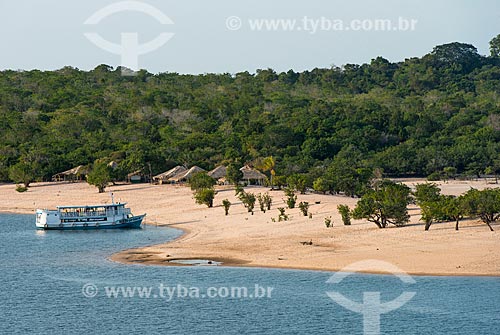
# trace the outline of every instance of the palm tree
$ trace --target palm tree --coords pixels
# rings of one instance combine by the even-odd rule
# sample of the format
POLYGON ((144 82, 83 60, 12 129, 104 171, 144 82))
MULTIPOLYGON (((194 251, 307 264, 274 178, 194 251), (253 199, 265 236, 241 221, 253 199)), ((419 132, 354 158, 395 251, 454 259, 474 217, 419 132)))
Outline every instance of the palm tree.
POLYGON ((270 181, 272 189, 273 191, 274 189, 273 176, 275 176, 275 171, 274 169, 276 164, 274 158, 271 156, 258 160, 260 161, 256 165, 256 167, 264 172, 269 171, 271 175, 270 181))

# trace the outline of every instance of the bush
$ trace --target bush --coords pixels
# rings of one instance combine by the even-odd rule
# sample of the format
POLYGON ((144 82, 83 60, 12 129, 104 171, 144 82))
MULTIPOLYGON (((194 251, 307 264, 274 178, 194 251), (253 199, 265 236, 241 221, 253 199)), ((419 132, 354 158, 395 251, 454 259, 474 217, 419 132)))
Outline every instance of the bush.
POLYGON ((196 174, 190 178, 189 183, 191 190, 195 191, 203 189, 209 189, 213 187, 216 183, 215 179, 214 179, 207 174, 203 172, 201 172, 196 174))
POLYGON ((325 217, 324 222, 325 222, 325 226, 328 228, 332 227, 333 225, 331 216, 329 217, 325 217))
POLYGON ((277 209, 280 213, 278 219, 279 222, 283 221, 287 221, 289 220, 289 216, 285 213, 285 208, 281 207, 277 209))
POLYGON ((350 210, 348 206, 346 205, 338 205, 337 208, 339 212, 341 215, 344 225, 351 225, 351 219, 350 210))
POLYGON ((223 207, 224 207, 226 217, 229 213, 229 209, 231 205, 231 203, 228 199, 224 199, 222 202, 223 207))
POLYGON ((295 205, 297 200, 297 196, 296 196, 294 191, 290 188, 286 188, 285 190, 285 194, 287 197, 286 203, 287 203, 288 208, 291 209, 295 208, 295 205))
POLYGON ((313 188, 316 192, 320 192, 321 193, 326 194, 326 192, 330 190, 330 185, 328 181, 324 178, 320 177, 313 182, 313 188))
POLYGON ((263 195, 259 193, 257 196, 257 198, 259 205, 261 211, 265 213, 266 211, 266 205, 264 200, 264 196, 263 195))
POLYGON ((20 185, 16 185, 16 191, 22 193, 22 192, 26 192, 28 189, 27 187, 20 185))
POLYGON ((272 200, 271 196, 267 193, 263 195, 263 200, 265 205, 267 209, 267 210, 271 210, 272 200))
POLYGON ((288 184, 288 188, 295 190, 301 193, 301 194, 305 194, 306 190, 307 182, 307 180, 305 176, 300 174, 294 174, 289 176, 286 180, 287 184, 288 184))
POLYGON ((255 205, 256 199, 255 195, 252 193, 242 192, 241 194, 240 192, 239 198, 243 203, 246 208, 247 208, 248 212, 252 213, 253 216, 253 210, 255 205))
POLYGON ((442 178, 442 176, 440 172, 436 171, 437 172, 434 172, 429 175, 428 174, 427 180, 430 181, 440 181, 442 178))
POLYGON ((201 189, 196 191, 194 196, 197 204, 203 204, 208 205, 206 206, 210 208, 213 207, 213 201, 216 193, 214 189, 208 188, 204 189, 201 189))
POLYGON ((299 204, 299 208, 303 214, 304 216, 308 216, 309 203, 307 202, 300 202, 299 204))

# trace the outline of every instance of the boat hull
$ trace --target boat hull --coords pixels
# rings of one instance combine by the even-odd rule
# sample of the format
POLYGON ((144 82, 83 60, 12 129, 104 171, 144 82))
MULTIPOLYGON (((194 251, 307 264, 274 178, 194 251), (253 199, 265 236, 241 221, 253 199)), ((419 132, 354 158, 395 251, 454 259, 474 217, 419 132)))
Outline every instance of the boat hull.
POLYGON ((113 229, 140 229, 144 218, 146 214, 143 215, 135 216, 113 222, 69 222, 65 223, 37 225, 37 229, 48 230, 90 230, 113 229))

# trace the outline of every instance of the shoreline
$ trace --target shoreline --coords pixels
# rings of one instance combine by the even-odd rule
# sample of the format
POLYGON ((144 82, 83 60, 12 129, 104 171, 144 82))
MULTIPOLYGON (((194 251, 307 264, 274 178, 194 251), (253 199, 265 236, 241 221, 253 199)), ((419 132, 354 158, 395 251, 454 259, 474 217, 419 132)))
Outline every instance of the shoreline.
MULTIPOLYGON (((136 214, 148 213, 144 224, 149 226, 168 227, 181 230, 182 234, 173 240, 164 243, 121 250, 107 257, 111 261, 126 264, 137 264, 161 266, 192 266, 175 263, 176 260, 200 259, 221 262, 220 266, 254 268, 336 272, 353 263, 364 260, 381 260, 395 265, 404 273, 415 276, 484 277, 500 277, 500 244, 499 223, 494 224, 495 232, 489 232, 486 225, 474 220, 462 220, 459 233, 454 231, 454 223, 435 223, 429 232, 424 232, 418 208, 410 207, 411 222, 406 227, 379 229, 372 223, 355 220, 352 226, 343 226, 336 209, 337 204, 347 204, 352 208, 358 200, 339 196, 311 194, 299 195, 299 201, 308 201, 314 218, 310 219, 301 215, 298 209, 287 210, 292 220, 285 222, 272 221, 283 198, 282 191, 269 192, 273 199, 273 210, 262 214, 257 208, 254 215, 250 215, 235 196, 233 188, 218 188, 214 208, 196 205, 187 186, 136 184, 109 186, 108 192, 114 192, 117 199, 123 198, 136 214), (229 216, 225 216, 220 203, 225 197, 233 203, 229 216), (325 216, 332 216, 334 228, 326 228, 323 221, 325 216)), ((0 185, 0 212, 8 214, 34 214, 34 209, 52 207, 62 204, 81 204, 109 202, 109 194, 98 194, 95 188, 83 183, 48 183, 51 187, 40 183, 24 194, 16 194, 11 185, 0 185)), ((473 183, 460 181, 442 184, 444 194, 456 194, 468 189, 473 183)), ((257 193, 269 191, 265 188, 251 187, 246 191, 257 193)), ((359 273, 376 274, 391 274, 386 271, 369 270, 359 273)), ((484 182, 472 185, 475 187, 489 187, 484 182)), ((410 185, 418 181, 406 181, 410 185)))

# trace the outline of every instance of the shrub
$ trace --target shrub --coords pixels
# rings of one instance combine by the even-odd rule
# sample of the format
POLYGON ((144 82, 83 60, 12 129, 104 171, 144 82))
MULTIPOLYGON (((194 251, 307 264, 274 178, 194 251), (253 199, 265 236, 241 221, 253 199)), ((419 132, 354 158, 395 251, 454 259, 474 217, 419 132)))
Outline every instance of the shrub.
POLYGON ((333 225, 331 216, 329 217, 325 217, 324 222, 325 222, 325 226, 328 228, 332 227, 333 225))
POLYGON ((348 206, 346 205, 338 205, 337 208, 339 212, 341 215, 344 225, 351 225, 351 219, 350 210, 348 206))
POLYGON ((213 207, 213 201, 216 193, 214 189, 210 188, 204 188, 206 189, 201 189, 196 191, 194 196, 197 204, 203 204, 208 205, 206 206, 210 208, 213 207))
POLYGON ((205 172, 201 172, 196 174, 189 179, 189 184, 191 188, 191 190, 195 191, 203 189, 209 189, 213 187, 216 183, 215 179, 209 176, 205 172))
POLYGON ((223 207, 224 207, 226 217, 229 213, 229 209, 231 205, 231 203, 228 199, 224 199, 222 202, 223 207))
POLYGON ((288 208, 291 209, 295 208, 295 205, 297 200, 297 196, 296 196, 294 191, 290 188, 286 188, 285 190, 285 194, 287 197, 286 203, 287 203, 288 208))
POLYGON ((289 216, 285 213, 285 208, 281 207, 277 209, 280 213, 278 219, 279 222, 283 221, 287 221, 289 220, 289 216))
POLYGON ((427 180, 430 181, 440 181, 442 178, 441 173, 437 171, 435 172, 434 172, 429 175, 428 174, 427 180))
POLYGON ((267 193, 263 195, 263 200, 265 205, 267 209, 267 210, 271 210, 272 200, 271 196, 267 193))
POLYGON ((299 208, 303 214, 304 216, 308 216, 309 203, 307 202, 300 202, 299 204, 299 208))
POLYGON ((253 210, 255 205, 256 199, 255 195, 252 193, 242 192, 241 194, 240 192, 239 198, 243 203, 246 208, 247 208, 248 212, 252 213, 253 216, 253 210))
POLYGON ((264 200, 264 196, 263 195, 259 193, 257 196, 257 198, 259 205, 261 211, 265 213, 266 211, 266 205, 264 200))
POLYGON ((16 185, 16 191, 22 193, 22 192, 26 192, 28 189, 27 187, 20 185, 16 185))

